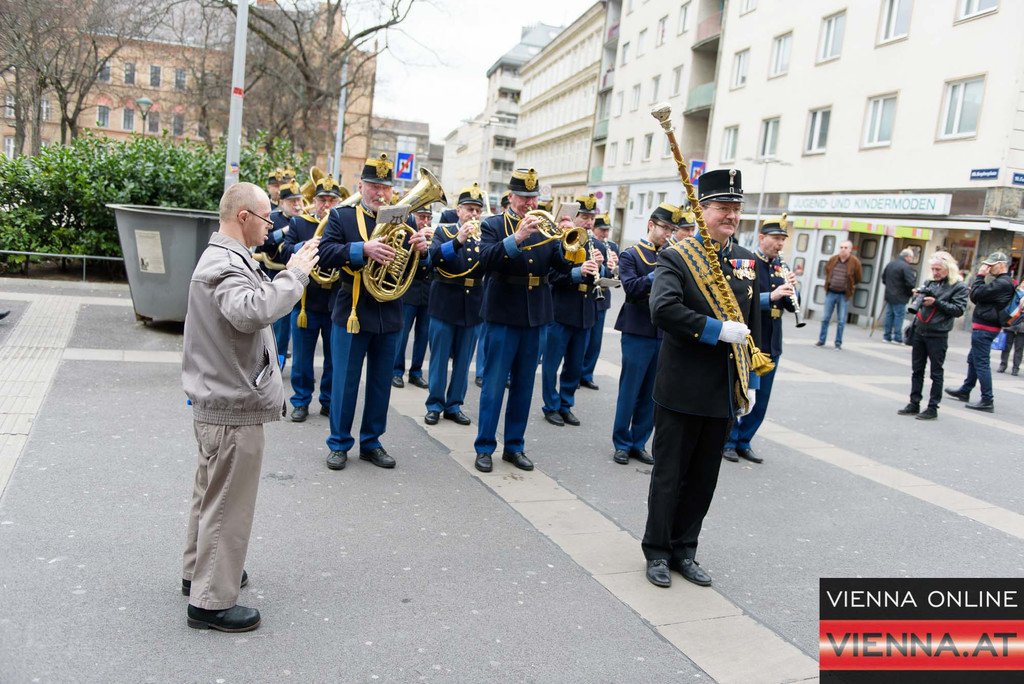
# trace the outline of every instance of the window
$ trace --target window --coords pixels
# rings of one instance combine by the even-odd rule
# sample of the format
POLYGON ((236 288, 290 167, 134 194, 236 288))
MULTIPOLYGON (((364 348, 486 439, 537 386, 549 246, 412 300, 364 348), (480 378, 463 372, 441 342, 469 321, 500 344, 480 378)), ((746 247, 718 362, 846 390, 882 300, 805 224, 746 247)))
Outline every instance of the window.
POLYGON ((677 33, 681 34, 688 30, 689 11, 691 3, 689 2, 685 2, 680 6, 677 29, 677 33))
POLYGON ((624 105, 624 92, 621 91, 616 93, 615 97, 615 101, 614 116, 619 116, 622 114, 624 105))
POLYGON ((637 84, 633 86, 631 97, 631 111, 635 111, 638 109, 641 95, 641 84, 637 84))
POLYGON ((673 78, 671 95, 676 96, 680 94, 681 90, 683 68, 682 64, 673 70, 673 78))
POLYGON ((647 35, 647 29, 644 29, 639 32, 637 43, 636 51, 637 57, 642 56, 645 52, 645 47, 647 35))
POLYGON ((776 153, 778 133, 780 118, 763 119, 761 129, 761 134, 758 151, 758 155, 761 159, 774 157, 776 153))
POLYGON ((788 33, 777 37, 773 41, 769 74, 770 77, 783 75, 788 71, 792 39, 792 33, 788 33))
POLYGON ((665 42, 668 17, 667 15, 658 20, 655 39, 656 43, 656 47, 662 46, 665 42))
POLYGON ((15 117, 15 97, 11 94, 6 94, 4 101, 4 114, 5 118, 12 119, 15 117))
POLYGON ((175 68, 175 90, 181 91, 185 90, 186 84, 186 72, 184 68, 175 68))
POLYGON ((50 120, 52 111, 51 104, 49 98, 43 97, 40 101, 40 113, 39 111, 40 120, 46 122, 50 120))
POLYGON ((643 151, 642 160, 645 161, 649 160, 651 157, 653 142, 653 133, 649 133, 644 136, 643 143, 643 151))
POLYGON ((123 115, 122 126, 123 130, 130 131, 134 131, 134 109, 127 107, 123 108, 123 115))
POLYGON ((124 74, 124 84, 131 85, 135 85, 135 63, 127 62, 123 64, 124 74))
POLYGON ((805 153, 812 154, 824 153, 826 148, 830 118, 830 108, 824 108, 810 111, 808 127, 808 134, 805 149, 805 153))
POLYGON ((882 22, 881 41, 888 41, 903 37, 908 34, 912 3, 912 0, 884 0, 882 7, 882 22))
POLYGON ((660 92, 660 75, 652 77, 651 84, 651 98, 650 102, 653 104, 657 102, 659 98, 660 92))
POLYGON ((493 139, 493 147, 501 149, 515 149, 516 139, 504 136, 499 136, 495 135, 493 139))
POLYGON ((148 130, 151 133, 160 133, 160 113, 158 112, 150 111, 147 118, 148 130))
POLYGON ((617 162, 618 148, 618 144, 616 141, 615 143, 611 143, 608 147, 606 162, 606 166, 614 166, 617 162))
POLYGON ((161 81, 161 67, 157 66, 150 66, 150 87, 160 87, 161 81))
POLYGON ((15 155, 14 154, 15 147, 14 142, 14 136, 6 136, 4 139, 4 155, 9 159, 13 159, 15 155))
POLYGON ((961 10, 959 18, 963 19, 992 11, 998 7, 998 0, 962 0, 961 10))
POLYGON ((733 67, 731 87, 735 89, 745 86, 747 81, 747 75, 749 59, 749 48, 735 53, 733 63, 733 67))
POLYGON ((101 105, 97 107, 97 126, 105 128, 109 126, 109 119, 110 107, 101 105))
POLYGON ((984 78, 977 78, 969 80, 947 83, 945 97, 942 138, 946 138, 968 136, 976 134, 984 86, 984 78))
POLYGON ((834 59, 839 57, 842 49, 843 38, 845 25, 845 12, 843 12, 823 19, 818 54, 818 62, 834 59))
POLYGON ((492 170, 502 172, 512 172, 514 169, 514 164, 512 161, 496 160, 492 160, 492 170))
POLYGON ((110 82, 111 78, 111 68, 109 62, 104 62, 100 67, 99 72, 97 77, 99 82, 110 82))
POLYGON ((667 200, 667 193, 663 192, 659 192, 657 195, 657 201, 659 205, 666 202, 667 200))
POLYGON ((757 5, 757 0, 741 0, 740 5, 740 15, 748 13, 756 9, 757 5))
POLYGON ((896 95, 873 98, 869 100, 865 130, 864 146, 883 146, 891 143, 895 112, 896 95))
POLYGON ((620 65, 626 65, 629 60, 630 46, 630 42, 624 42, 622 46, 621 54, 620 65))
POLYGON ((628 138, 625 142, 623 158, 623 164, 630 164, 632 160, 634 142, 634 138, 628 138))
POLYGON ((738 135, 738 126, 732 126, 724 129, 723 136, 723 144, 721 156, 721 162, 731 162, 735 160, 736 154, 738 135))
POLYGON ((172 136, 179 137, 184 134, 184 115, 179 113, 172 114, 172 136))

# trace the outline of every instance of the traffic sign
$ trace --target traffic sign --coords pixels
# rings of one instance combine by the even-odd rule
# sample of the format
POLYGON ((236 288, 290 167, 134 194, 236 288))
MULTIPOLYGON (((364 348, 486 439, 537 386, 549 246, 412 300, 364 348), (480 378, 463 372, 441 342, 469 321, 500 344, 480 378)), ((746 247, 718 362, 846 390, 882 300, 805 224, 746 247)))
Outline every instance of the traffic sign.
POLYGON ((396 180, 412 180, 414 177, 414 153, 398 152, 396 168, 394 176, 396 180))
POLYGON ((695 159, 690 161, 689 176, 689 180, 691 184, 696 183, 705 170, 706 164, 705 160, 699 160, 695 159))

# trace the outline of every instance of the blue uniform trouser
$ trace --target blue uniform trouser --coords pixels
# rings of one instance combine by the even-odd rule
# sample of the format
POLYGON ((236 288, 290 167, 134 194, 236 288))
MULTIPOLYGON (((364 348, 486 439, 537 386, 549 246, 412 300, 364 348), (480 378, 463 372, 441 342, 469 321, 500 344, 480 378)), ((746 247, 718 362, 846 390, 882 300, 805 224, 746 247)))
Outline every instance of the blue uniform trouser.
POLYGON ((332 330, 332 350, 335 374, 332 395, 332 408, 330 414, 331 433, 327 441, 328 447, 332 450, 347 452, 355 444, 351 432, 364 357, 366 361, 366 377, 362 419, 359 438, 361 449, 373 449, 381 446, 379 438, 386 431, 388 406, 391 392, 390 371, 394 361, 399 332, 385 333, 349 333, 344 325, 334 323, 332 330))
POLYGON ((755 391, 755 405, 749 414, 737 419, 734 423, 731 432, 723 447, 724 450, 737 449, 751 449, 751 442, 756 432, 764 421, 773 385, 775 375, 780 361, 778 356, 772 356, 775 367, 772 371, 760 377, 760 388, 755 391))
POLYGON ((990 363, 991 346, 999 333, 976 329, 972 331, 970 351, 968 355, 968 369, 967 376, 960 388, 961 392, 969 393, 976 384, 980 385, 982 401, 990 401, 994 400, 990 363))
POLYGON ((496 431, 505 392, 505 380, 511 376, 508 400, 505 411, 504 450, 515 452, 524 450, 524 438, 533 391, 539 350, 540 327, 520 327, 486 322, 485 343, 485 365, 475 451, 479 453, 492 454, 496 447, 496 431))
POLYGON ((323 345, 324 362, 320 385, 319 400, 321 406, 329 409, 331 404, 333 372, 331 347, 332 331, 331 313, 327 312, 315 312, 307 310, 307 328, 298 328, 297 321, 300 309, 296 307, 291 314, 291 323, 294 346, 291 374, 291 381, 293 392, 290 402, 293 407, 308 406, 311 402, 315 379, 314 359, 318 338, 322 339, 323 345))
POLYGON ((478 326, 460 326, 431 317, 429 324, 430 357, 428 369, 428 379, 429 387, 425 410, 454 414, 460 412, 465 399, 468 383, 468 374, 471 357, 477 341, 478 326), (448 379, 448 368, 449 358, 452 362, 452 373, 450 383, 448 379))
POLYGON ((546 344, 542 366, 542 393, 544 401, 543 411, 547 414, 568 412, 573 407, 575 393, 579 386, 589 330, 565 325, 554 321, 548 328, 546 344), (558 375, 558 367, 561 362, 563 370, 558 375), (556 378, 559 384, 556 388, 556 378))
POLYGON ((596 366, 600 353, 602 345, 604 324, 606 318, 607 310, 598 310, 596 313, 596 319, 595 326, 590 329, 585 352, 584 357, 582 380, 592 383, 596 366))
POLYGON ((482 379, 484 375, 485 359, 485 335, 487 328, 487 323, 481 323, 478 327, 478 332, 476 350, 476 354, 475 377, 482 379))
POLYGON ((837 329, 835 339, 835 344, 841 345, 843 340, 843 336, 847 315, 849 302, 844 293, 839 293, 827 291, 825 297, 823 316, 819 336, 819 341, 822 345, 826 342, 828 329, 833 312, 837 310, 837 329))
POLYGON ((291 314, 286 314, 272 324, 272 329, 274 333, 277 349, 279 367, 283 369, 286 361, 291 334, 291 314))
POLYGON ((612 437, 614 449, 637 452, 644 450, 653 430, 654 422, 654 404, 653 395, 660 339, 625 333, 621 334, 622 361, 612 437))
POLYGON ((422 367, 428 343, 428 329, 429 321, 427 305, 419 306, 403 305, 404 325, 394 361, 393 376, 402 377, 405 370, 405 353, 410 332, 414 330, 414 335, 412 359, 409 371, 409 377, 423 377, 422 367))

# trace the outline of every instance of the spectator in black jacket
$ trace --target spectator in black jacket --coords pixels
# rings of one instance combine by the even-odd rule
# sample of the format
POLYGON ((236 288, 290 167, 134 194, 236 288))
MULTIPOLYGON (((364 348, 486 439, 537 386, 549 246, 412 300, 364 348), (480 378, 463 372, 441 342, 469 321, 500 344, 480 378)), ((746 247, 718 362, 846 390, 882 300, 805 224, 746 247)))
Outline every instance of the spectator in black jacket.
POLYGON ((966 404, 966 408, 993 413, 994 407, 990 362, 991 347, 1003 324, 1001 312, 1012 299, 1014 287, 1008 271, 1009 259, 1004 252, 995 252, 982 262, 970 290, 970 300, 976 304, 972 319, 971 349, 968 356, 968 373, 961 387, 955 390, 946 390, 947 394, 961 401, 969 402, 969 396, 976 383, 981 385, 981 398, 978 402, 966 404))
POLYGON ((899 255, 887 264, 882 273, 882 280, 885 288, 884 335, 884 341, 898 344, 902 344, 902 324, 907 303, 910 298, 916 282, 916 274, 910 263, 914 255, 913 251, 909 248, 901 251, 899 255))
POLYGON ((913 324, 914 328, 912 346, 912 375, 910 401, 904 408, 897 412, 901 415, 916 415, 918 420, 929 420, 937 418, 937 409, 942 396, 943 374, 943 365, 948 345, 948 335, 956 319, 964 314, 968 299, 967 287, 963 283, 956 261, 949 253, 939 251, 930 258, 931 279, 913 293, 921 300, 915 298, 914 303, 918 305, 913 324), (926 364, 930 364, 930 375, 932 382, 927 408, 921 412, 920 405, 923 396, 924 372, 926 364))

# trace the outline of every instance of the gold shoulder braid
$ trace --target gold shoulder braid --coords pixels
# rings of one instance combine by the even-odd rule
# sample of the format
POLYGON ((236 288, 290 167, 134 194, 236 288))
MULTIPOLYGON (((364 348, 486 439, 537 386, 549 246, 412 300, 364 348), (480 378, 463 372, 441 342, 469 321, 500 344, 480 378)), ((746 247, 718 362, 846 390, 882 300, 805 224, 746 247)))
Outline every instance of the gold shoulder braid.
MULTIPOLYGON (((668 139, 675 162, 693 212, 696 226, 701 236, 704 260, 710 272, 702 278, 695 275, 695 280, 719 320, 746 323, 740 310, 736 298, 723 274, 714 245, 707 228, 694 186, 690 181, 685 162, 677 143, 671 123, 671 108, 666 104, 657 106, 651 113, 661 125, 668 139)), ((774 370, 774 362, 754 344, 752 336, 748 334, 745 345, 733 344, 737 375, 736 400, 745 413, 749 409, 746 393, 749 369, 760 375, 764 375, 774 370)), ((683 257, 691 271, 693 267, 687 258, 687 249, 691 249, 691 256, 696 256, 696 238, 688 238, 674 247, 683 257)))

